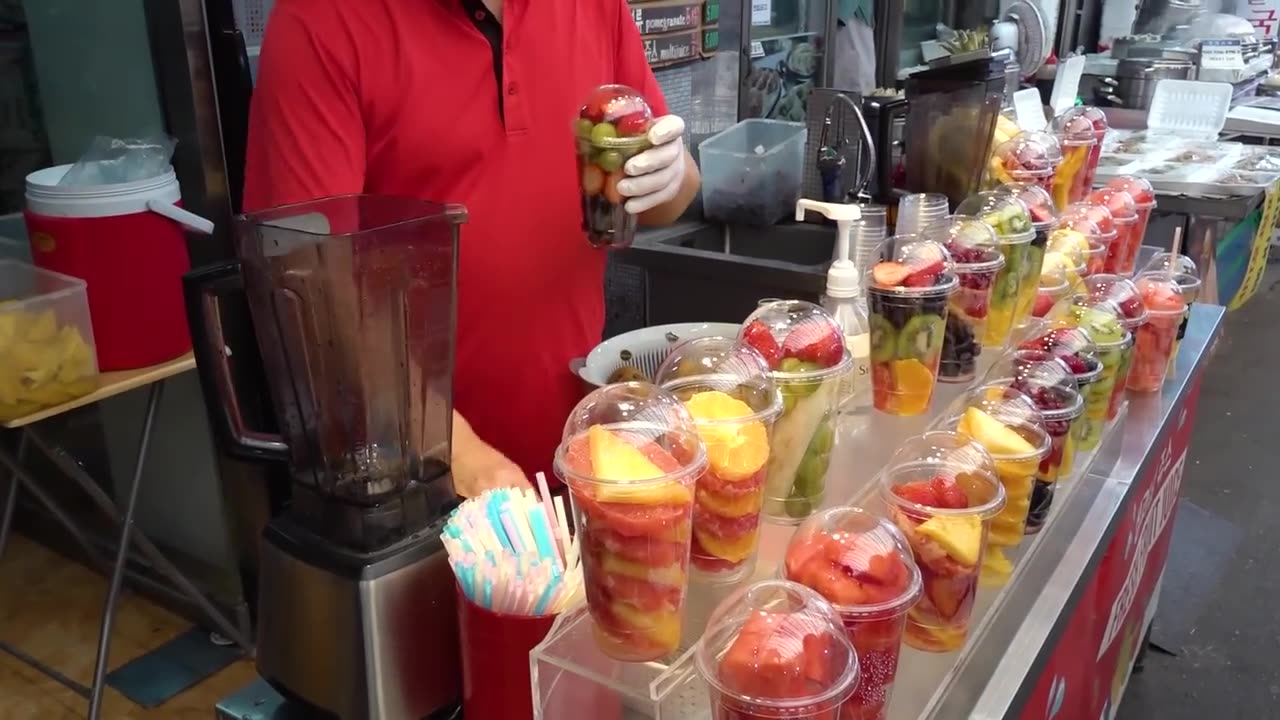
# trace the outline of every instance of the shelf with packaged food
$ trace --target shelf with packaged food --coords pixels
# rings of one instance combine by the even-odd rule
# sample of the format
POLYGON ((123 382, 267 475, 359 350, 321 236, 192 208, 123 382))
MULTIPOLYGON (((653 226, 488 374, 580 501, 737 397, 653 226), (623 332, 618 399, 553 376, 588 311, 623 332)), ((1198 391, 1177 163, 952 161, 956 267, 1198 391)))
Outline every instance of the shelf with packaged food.
MULTIPOLYGON (((1172 516, 1203 371, 1225 310, 1197 303, 1173 371, 1160 393, 1129 394, 1126 409, 1110 423, 1099 449, 1078 455, 1070 476, 1059 481, 1051 514, 1042 529, 1007 554, 1015 567, 1004 587, 981 587, 974 605, 968 641, 958 652, 927 653, 903 646, 887 720, 946 720, 965 717, 1002 718, 1045 717, 1044 704, 1061 703, 1064 694, 1092 710, 1072 717, 1096 717, 1119 700, 1143 624, 1154 610, 1155 589, 1166 558, 1172 516), (1109 682, 1090 682, 1079 668, 1097 669, 1109 682)), ((567 708, 599 718, 710 718, 708 688, 695 668, 693 648, 713 608, 742 583, 690 588, 680 651, 663 661, 635 664, 613 662, 597 650, 584 612, 566 614, 531 656, 536 718, 563 718, 567 708)), ((903 441, 931 426, 941 411, 965 391, 965 385, 941 385, 927 415, 894 418, 881 414, 843 420, 833 454, 826 505, 856 504, 876 512, 880 506, 874 478, 903 441)), ((763 524, 759 560, 752 580, 775 577, 795 526, 763 524)), ((979 365, 979 376, 993 360, 984 356, 979 365)))

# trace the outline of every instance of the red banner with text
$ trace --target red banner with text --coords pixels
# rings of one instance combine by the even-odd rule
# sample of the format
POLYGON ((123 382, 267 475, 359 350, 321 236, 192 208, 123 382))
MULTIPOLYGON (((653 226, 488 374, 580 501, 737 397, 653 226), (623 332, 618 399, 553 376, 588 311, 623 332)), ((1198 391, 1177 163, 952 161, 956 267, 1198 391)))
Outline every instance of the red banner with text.
POLYGON ((1021 720, 1108 720, 1114 718, 1134 659, 1144 636, 1146 618, 1167 559, 1177 503, 1202 381, 1197 377, 1173 420, 1173 429, 1156 450, 1155 458, 1132 490, 1128 505, 1094 575, 1090 580, 1020 716, 1021 720))

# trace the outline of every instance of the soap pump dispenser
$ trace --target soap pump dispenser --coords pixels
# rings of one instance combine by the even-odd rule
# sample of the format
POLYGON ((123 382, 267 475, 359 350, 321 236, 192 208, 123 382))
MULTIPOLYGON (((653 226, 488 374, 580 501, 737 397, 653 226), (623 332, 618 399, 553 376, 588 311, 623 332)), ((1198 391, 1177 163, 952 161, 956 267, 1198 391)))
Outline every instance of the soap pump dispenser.
POLYGON ((833 316, 842 329, 845 344, 853 360, 853 367, 841 389, 841 413, 857 413, 869 406, 870 366, 870 341, 868 313, 862 290, 861 270, 849 259, 852 223, 861 219, 861 208, 855 204, 826 203, 802 198, 796 203, 796 219, 801 222, 809 209, 835 221, 837 225, 836 258, 829 269, 822 304, 833 316))

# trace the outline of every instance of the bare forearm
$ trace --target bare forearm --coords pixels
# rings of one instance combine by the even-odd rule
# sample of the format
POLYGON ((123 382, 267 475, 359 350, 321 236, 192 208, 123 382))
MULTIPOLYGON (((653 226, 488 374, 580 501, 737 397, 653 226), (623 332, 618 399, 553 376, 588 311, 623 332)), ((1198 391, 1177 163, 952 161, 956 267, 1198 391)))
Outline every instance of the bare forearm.
POLYGON ((669 201, 640 214, 639 219, 641 224, 648 226, 659 226, 668 225, 674 222, 684 213, 698 193, 701 181, 700 172, 686 148, 685 152, 685 170, 678 193, 669 201))

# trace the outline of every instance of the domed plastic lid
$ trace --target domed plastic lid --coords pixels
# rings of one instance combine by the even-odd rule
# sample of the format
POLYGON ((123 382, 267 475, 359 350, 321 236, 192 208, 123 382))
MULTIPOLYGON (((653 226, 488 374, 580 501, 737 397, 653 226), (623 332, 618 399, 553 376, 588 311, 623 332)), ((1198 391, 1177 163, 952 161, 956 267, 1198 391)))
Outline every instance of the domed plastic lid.
POLYGON ((1053 125, 1054 130, 1062 139, 1064 144, 1077 145, 1092 145, 1102 141, 1109 127, 1105 114, 1099 108, 1091 106, 1076 106, 1066 110, 1055 118, 1053 125))
POLYGON ((954 214, 976 217, 994 229, 1000 244, 1019 244, 1028 242, 1035 237, 1029 207, 1015 195, 1001 192, 983 192, 970 196, 960 203, 954 214))
POLYGON ((933 296, 951 293, 958 285, 958 280, 953 270, 954 264, 950 254, 941 243, 913 235, 894 237, 894 260, 878 262, 868 271, 865 284, 878 290, 909 296, 933 296))
POLYGON ((1110 187, 1104 187, 1093 191, 1087 197, 1086 202, 1106 207, 1110 211, 1113 221, 1120 226, 1137 222, 1137 206, 1133 198, 1128 192, 1110 187))
POLYGON ((1150 317, 1159 317, 1180 316, 1186 312, 1187 302, 1178 283, 1169 275, 1161 273, 1146 273, 1138 276, 1134 284, 1141 300, 1150 317))
POLYGON ((944 222, 933 226, 924 233, 927 239, 942 244, 952 258, 955 271, 960 274, 969 273, 989 272, 1000 269, 1005 263, 1004 255, 999 250, 997 236, 991 227, 977 218, 958 215, 953 215, 944 222))
POLYGON ((589 140, 596 145, 606 147, 627 147, 647 143, 647 134, 653 122, 652 110, 644 98, 637 90, 625 85, 611 84, 599 86, 591 92, 580 109, 579 115, 575 122, 575 132, 578 138, 589 140))
MULTIPOLYGON (((758 351, 731 338, 719 337, 704 337, 686 341, 675 347, 657 371, 654 382, 674 394, 687 404, 694 395, 709 392, 726 394, 743 403, 752 410, 743 417, 753 420, 769 420, 781 412, 782 404, 767 362, 758 351)), ((695 420, 699 425, 706 421, 695 414, 695 420)))
POLYGON ((971 389, 951 404, 943 414, 941 422, 947 425, 954 425, 956 432, 969 437, 984 447, 996 461, 1023 461, 1035 458, 1042 459, 1050 450, 1050 439, 1044 425, 1044 418, 1032 400, 1026 394, 998 382, 971 389))
POLYGON ((1051 233, 1046 244, 1046 252, 1054 252, 1062 254, 1070 261, 1073 267, 1085 266, 1093 245, 1101 243, 1101 234, 1094 223, 1083 217, 1076 217, 1076 222, 1087 226, 1088 233, 1080 231, 1074 227, 1060 226, 1051 233))
POLYGON ((1038 287, 1040 291, 1046 292, 1056 299, 1060 299, 1066 296, 1070 289, 1070 284, 1065 266, 1061 263, 1056 261, 1047 261, 1052 255, 1067 260, 1059 253, 1046 253, 1046 261, 1042 266, 1038 287))
POLYGON ((1028 207, 1034 230, 1042 232, 1056 228, 1059 224, 1054 202, 1049 192, 1040 185, 1028 183, 1013 183, 1005 186, 996 192, 1012 193, 1028 207))
POLYGON ((1043 279, 1047 273, 1056 284, 1056 279, 1060 276, 1064 281, 1073 286, 1078 286, 1087 269, 1083 258, 1074 258, 1056 250, 1050 250, 1045 253, 1042 269, 1042 288, 1044 284, 1043 279))
POLYGON ((1094 299, 1085 294, 1072 299, 1073 303, 1068 309, 1070 321, 1086 333, 1099 351, 1128 343, 1132 338, 1126 326, 1124 315, 1115 302, 1104 299, 1094 299))
POLYGON ((1115 221, 1110 211, 1106 206, 1087 202, 1071 203, 1060 216, 1060 224, 1064 227, 1079 227, 1079 220, 1087 221, 1098 229, 1100 241, 1108 244, 1117 236, 1118 232, 1115 226, 1115 221))
POLYGON ((996 180, 1002 183, 1020 182, 1045 178, 1053 174, 1056 168, 1063 161, 1063 154, 1057 138, 1047 133, 1025 131, 997 146, 993 153, 991 170, 996 180))
POLYGON ((696 651, 697 666, 705 681, 720 694, 732 717, 781 718, 818 717, 839 707, 856 689, 860 674, 857 657, 837 610, 817 592, 788 580, 765 580, 742 589, 725 599, 714 611, 696 651))
POLYGON ((1202 281, 1196 263, 1186 255, 1167 252, 1160 252, 1153 256, 1139 274, 1144 274, 1150 272, 1160 273, 1171 276, 1181 289, 1182 293, 1188 304, 1195 302, 1202 285, 1202 281))
POLYGON ((898 615, 910 608, 920 597, 922 580, 906 538, 894 524, 857 507, 839 507, 825 510, 808 518, 793 535, 785 556, 784 571, 786 578, 811 588, 830 601, 845 618, 871 619, 898 615))
POLYGON ((1044 420, 1049 422, 1077 417, 1083 410, 1084 402, 1079 390, 1077 379, 1064 361, 1047 351, 1017 348, 1007 353, 996 362, 986 376, 987 381, 983 386, 1005 385, 1010 389, 1024 394, 1030 398, 1044 420))
POLYGON ((1004 507, 1005 494, 996 474, 993 458, 987 450, 967 436, 952 431, 931 431, 908 439, 900 445, 880 475, 882 495, 891 508, 897 508, 916 516, 978 515, 983 518, 992 517, 1004 507))
POLYGON ((1147 310, 1142 298, 1133 282, 1120 276, 1111 274, 1099 274, 1084 279, 1086 290, 1092 301, 1108 301, 1118 308, 1127 328, 1131 330, 1142 325, 1147 319, 1147 310))
POLYGON ((737 341, 749 346, 761 354, 773 371, 774 379, 779 382, 802 381, 809 382, 843 374, 852 367, 852 361, 846 349, 841 328, 830 313, 816 304, 798 300, 779 300, 759 305, 743 324, 737 341))
POLYGON ((650 383, 629 382, 605 386, 590 393, 571 411, 564 428, 562 441, 556 452, 555 471, 565 482, 592 494, 601 501, 643 503, 670 493, 673 482, 685 483, 691 475, 696 477, 706 469, 707 461, 705 449, 696 431, 694 419, 676 396, 650 383))
POLYGON ((1155 192, 1151 183, 1144 178, 1130 175, 1124 175, 1115 177, 1108 181, 1106 187, 1126 192, 1130 195, 1138 209, 1150 209, 1156 206, 1155 192))
POLYGON ((1022 338, 1017 345, 1019 349, 1046 352, 1064 362, 1075 378, 1078 385, 1091 382, 1101 373, 1102 367, 1095 354, 1096 348, 1090 335, 1081 328, 1065 324, 1042 321, 1028 326, 1022 333, 1022 338))

